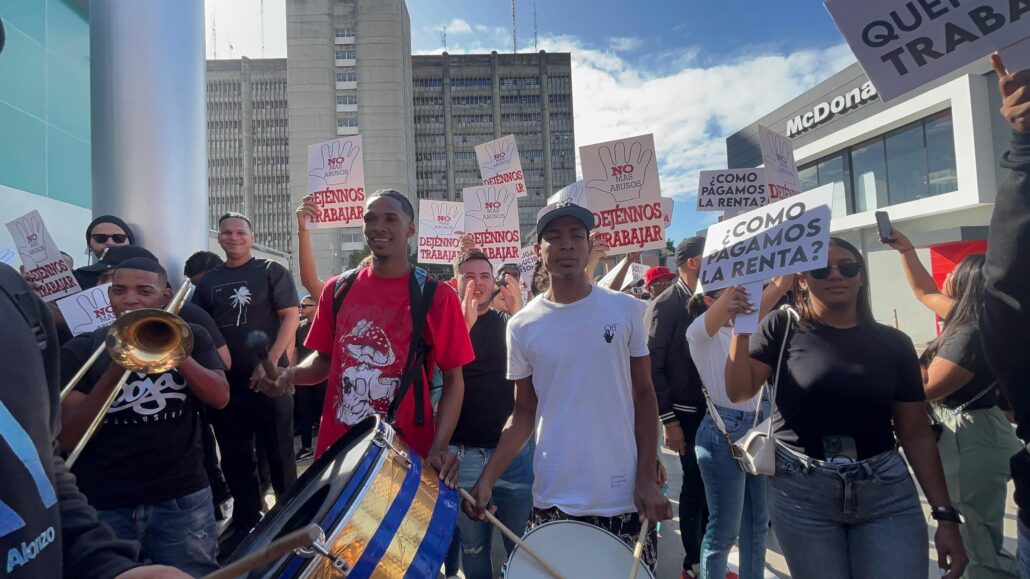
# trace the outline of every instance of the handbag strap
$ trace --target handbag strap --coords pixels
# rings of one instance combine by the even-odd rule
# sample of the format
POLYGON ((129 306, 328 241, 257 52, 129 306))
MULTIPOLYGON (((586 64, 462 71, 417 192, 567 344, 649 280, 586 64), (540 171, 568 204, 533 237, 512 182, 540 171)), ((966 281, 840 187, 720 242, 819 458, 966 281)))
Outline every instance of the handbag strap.
MULTIPOLYGON (((776 367, 775 373, 772 378, 768 383, 770 387, 770 393, 769 397, 770 403, 770 417, 775 411, 776 401, 776 393, 781 375, 786 348, 793 322, 799 314, 789 305, 784 305, 779 308, 787 313, 787 322, 782 340, 776 367)), ((772 426, 772 422, 770 419, 768 429, 770 437, 771 436, 772 426)))

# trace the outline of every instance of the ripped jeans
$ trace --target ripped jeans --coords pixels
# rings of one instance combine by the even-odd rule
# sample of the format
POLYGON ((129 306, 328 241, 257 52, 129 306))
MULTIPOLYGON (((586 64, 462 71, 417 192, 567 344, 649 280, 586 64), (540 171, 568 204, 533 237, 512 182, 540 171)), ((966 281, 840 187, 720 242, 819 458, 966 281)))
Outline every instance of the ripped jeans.
MULTIPOLYGON (((532 490, 533 482, 533 456, 535 445, 531 438, 493 488, 492 501, 497 508, 496 517, 517 535, 523 535, 533 504, 532 490)), ((493 526, 487 522, 472 521, 462 512, 458 517, 458 533, 461 549, 461 567, 467 579, 491 579, 493 575, 491 559, 491 545, 493 534, 493 526)), ((459 487, 469 490, 475 484, 495 449, 453 445, 449 449, 460 458, 459 477, 459 487)), ((504 543, 506 551, 510 554, 514 545, 505 538, 504 543)))

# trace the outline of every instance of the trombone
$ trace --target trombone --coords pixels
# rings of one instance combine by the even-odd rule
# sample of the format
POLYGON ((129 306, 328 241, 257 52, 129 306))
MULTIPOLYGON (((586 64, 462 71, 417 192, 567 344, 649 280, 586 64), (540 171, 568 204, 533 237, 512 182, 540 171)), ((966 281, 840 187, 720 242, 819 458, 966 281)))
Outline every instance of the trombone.
POLYGON ((121 315, 108 330, 105 342, 95 351, 64 388, 61 393, 62 402, 106 349, 113 362, 126 369, 101 408, 66 459, 66 463, 70 469, 102 422, 104 417, 119 395, 133 372, 148 373, 157 373, 166 371, 177 366, 191 354, 193 346, 193 334, 188 324, 177 315, 192 294, 194 287, 187 278, 164 310, 154 309, 138 310, 121 315))

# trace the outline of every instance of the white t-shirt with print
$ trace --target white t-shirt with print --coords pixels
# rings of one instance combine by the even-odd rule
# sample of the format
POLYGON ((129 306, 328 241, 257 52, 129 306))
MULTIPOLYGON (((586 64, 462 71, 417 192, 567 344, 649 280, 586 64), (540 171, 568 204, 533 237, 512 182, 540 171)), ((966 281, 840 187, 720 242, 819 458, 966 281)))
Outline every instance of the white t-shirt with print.
POLYGON ((643 317, 647 304, 630 296, 594 286, 586 298, 570 304, 557 304, 539 296, 528 304, 510 320, 507 331, 508 351, 508 378, 514 381, 531 377, 537 397, 534 503, 537 508, 556 507, 573 516, 611 516, 636 511, 634 496, 637 460, 634 407, 629 358, 649 356, 643 317))
POLYGON ((707 392, 715 405, 724 408, 750 412, 756 410, 758 398, 757 394, 746 403, 734 403, 730 401, 726 390, 725 372, 732 336, 732 327, 721 327, 714 336, 709 336, 705 324, 707 311, 694 320, 687 329, 686 333, 690 354, 692 358, 707 392))

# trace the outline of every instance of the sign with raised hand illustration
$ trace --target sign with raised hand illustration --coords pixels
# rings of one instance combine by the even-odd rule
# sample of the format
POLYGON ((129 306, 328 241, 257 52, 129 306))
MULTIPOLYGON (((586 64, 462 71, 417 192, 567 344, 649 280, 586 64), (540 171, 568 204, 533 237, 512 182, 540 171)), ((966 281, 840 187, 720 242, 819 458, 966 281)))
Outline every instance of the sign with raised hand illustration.
POLYGON ((581 147, 580 154, 585 185, 585 206, 593 212, 596 224, 595 231, 600 232, 611 249, 611 255, 661 248, 665 246, 664 234, 665 220, 655 154, 653 135, 644 135, 581 147))
POLYGON ((515 197, 525 197, 527 193, 522 167, 514 135, 507 135, 498 139, 480 144, 475 147, 476 155, 483 184, 489 186, 499 186, 503 185, 513 192, 515 197))
POLYGON ((471 235, 476 245, 492 260, 514 261, 518 258, 521 247, 518 208, 515 196, 506 186, 496 187, 479 186, 464 188, 463 193, 466 232, 471 235))
POLYGON ((668 228, 671 224, 675 204, 673 199, 664 197, 661 197, 661 204, 663 216, 663 220, 664 228, 668 228))
POLYGON ((464 230, 464 204, 460 202, 439 201, 423 199, 419 201, 418 246, 418 262, 425 264, 452 264, 461 251, 459 241, 460 235, 464 230))
POLYGON ((73 335, 91 333, 97 329, 109 326, 115 321, 116 317, 110 304, 109 291, 112 284, 108 283, 91 288, 70 296, 59 299, 56 303, 73 335))
POLYGON ((777 276, 793 274, 823 267, 827 264, 833 184, 828 184, 787 199, 782 200, 712 225, 708 228, 699 281, 706 291, 767 280, 777 276))
POLYGON ((556 192, 547 199, 547 204, 563 203, 568 202, 590 209, 588 205, 588 199, 585 194, 585 181, 579 180, 563 188, 556 192))
POLYGON ((763 126, 758 125, 759 138, 764 165, 768 196, 770 202, 778 201, 801 193, 801 188, 797 165, 795 161, 792 142, 782 135, 763 126))
POLYGON ((765 169, 759 168, 700 171, 696 211, 706 211, 745 212, 768 204, 769 200, 765 169))
POLYGON ((10 247, 6 247, 4 248, 0 248, 0 262, 1 262, 13 267, 17 267, 16 259, 18 256, 18 252, 16 248, 10 247))
POLYGON ((361 135, 354 135, 308 146, 308 170, 307 193, 318 208, 318 212, 307 224, 307 229, 321 229, 343 227, 356 227, 362 225, 365 199, 365 179, 363 167, 362 140, 361 135))
POLYGON ((75 278, 49 233, 37 209, 6 224, 9 232, 15 243, 24 268, 24 275, 43 300, 47 302, 53 301, 65 296, 79 292, 81 288, 75 278))

